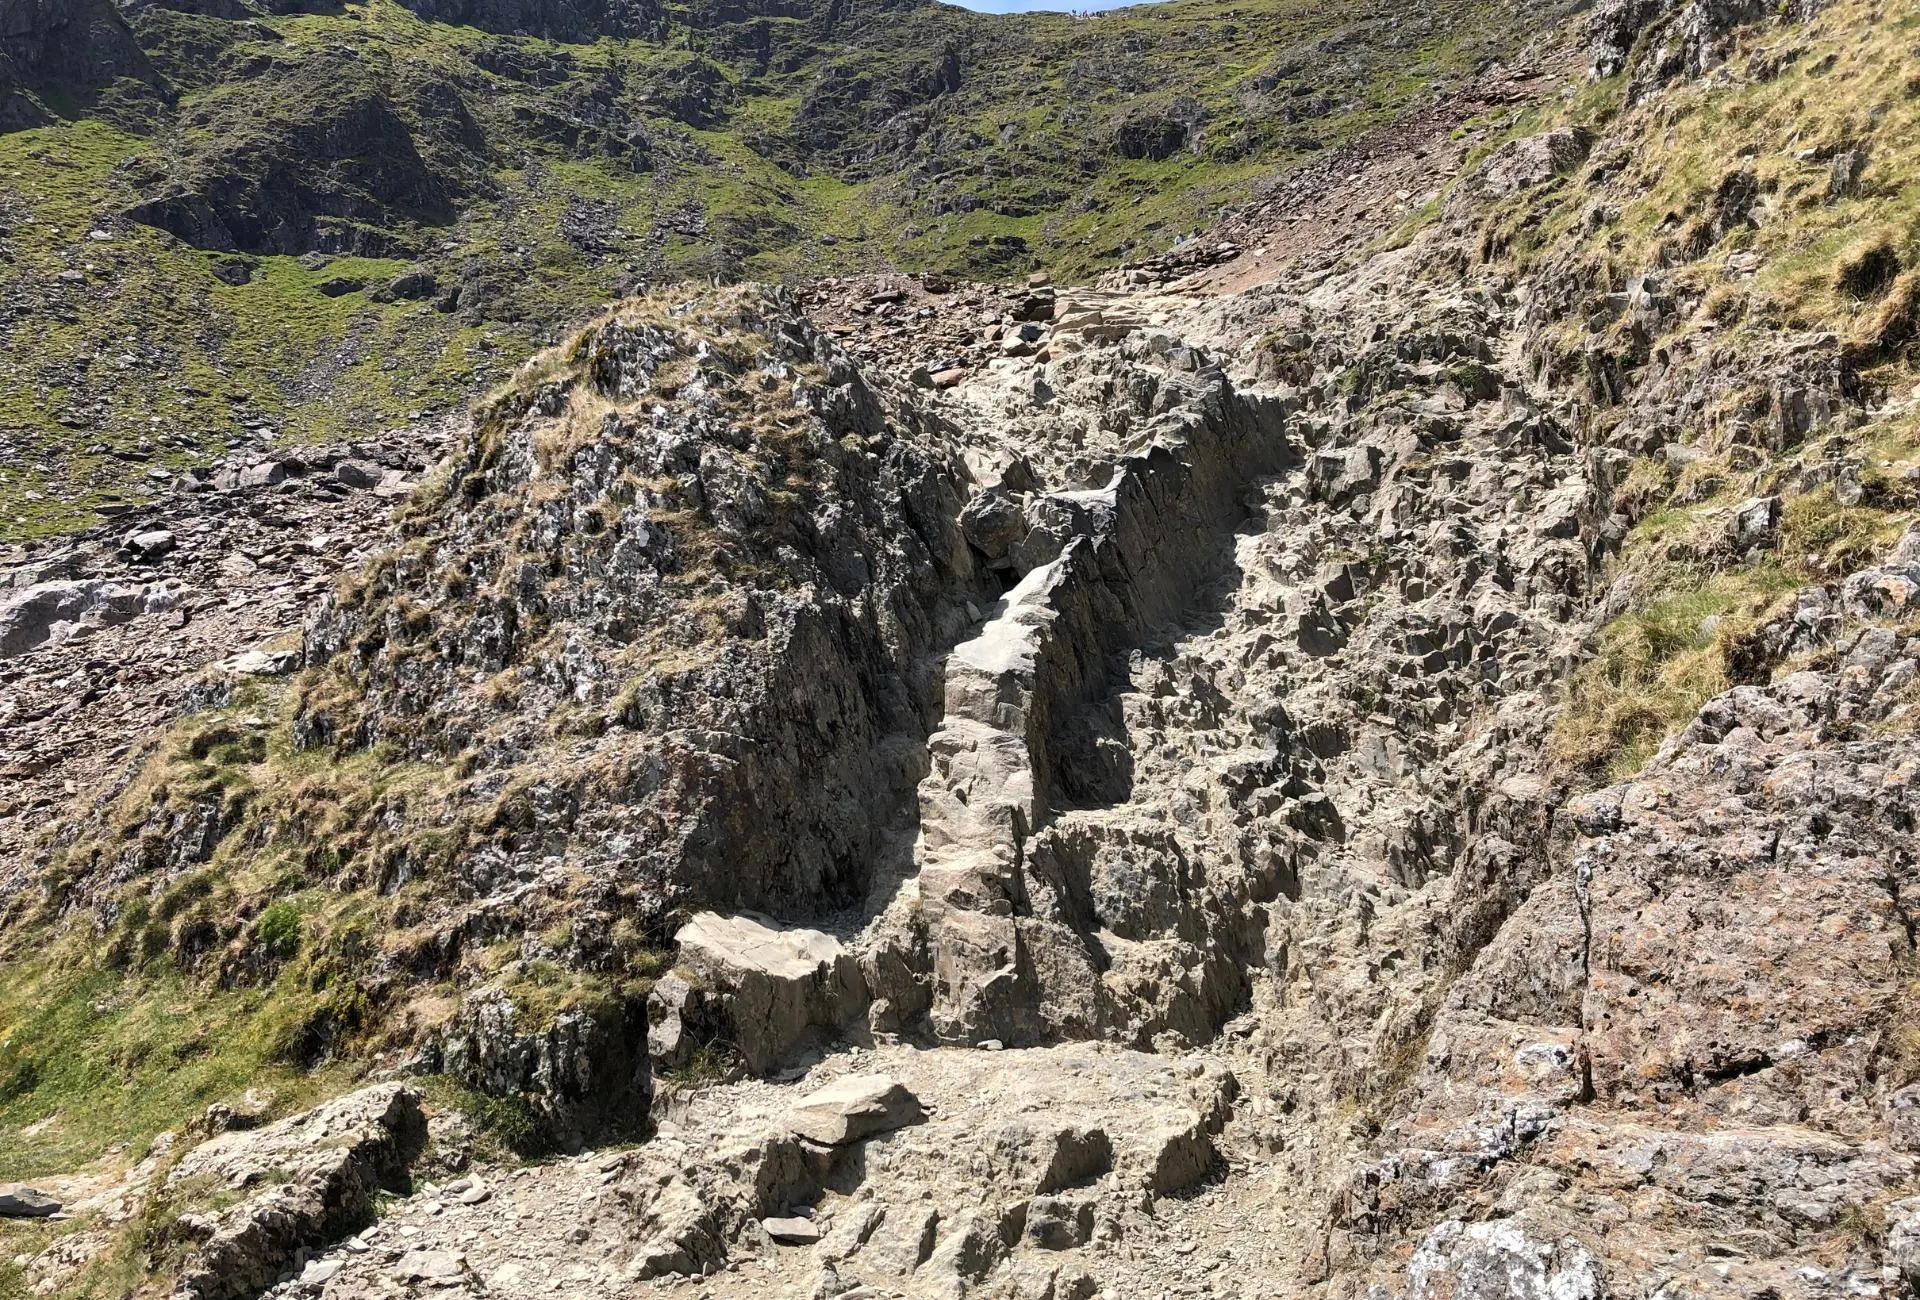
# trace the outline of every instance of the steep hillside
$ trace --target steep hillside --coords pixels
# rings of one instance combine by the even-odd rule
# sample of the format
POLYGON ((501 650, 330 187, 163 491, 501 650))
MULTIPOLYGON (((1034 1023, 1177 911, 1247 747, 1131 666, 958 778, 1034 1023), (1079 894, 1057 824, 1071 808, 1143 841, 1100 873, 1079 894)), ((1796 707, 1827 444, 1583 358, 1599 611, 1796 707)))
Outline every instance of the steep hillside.
MULTIPOLYGON (((0 621, 9 785, 0 996, 0 1172, 34 1180, 75 1217, 7 1226, 18 1293, 369 1297, 605 1295, 648 1286, 685 1297, 1350 1297, 1909 1296, 1920 1278, 1920 1024, 1913 1015, 1920 483, 1920 17, 1862 0, 1775 7, 1608 1, 1455 95, 1418 101, 1239 201, 1204 237, 1077 285, 855 275, 792 286, 663 286, 610 303, 476 403, 435 465, 425 437, 258 450, 116 530, 16 568, 0 621)), ((404 238, 485 154, 486 111, 377 159, 412 188, 335 172, 309 234, 404 238)), ((160 132, 112 182, 267 240, 299 225, 222 213, 212 137, 160 132)), ((396 9, 275 19, 288 45, 347 20, 480 42, 396 9)), ((876 194, 905 181, 825 147, 805 165, 876 194)), ((761 77, 778 77, 780 33, 804 44, 818 15, 769 16, 761 77)), ((651 50, 688 15, 619 8, 651 50)), ((274 272, 288 252, 174 251, 274 272)), ((1127 23, 1226 22, 1224 11, 1177 6, 1127 23)), ((479 6, 470 21, 529 25, 525 8, 479 6)), ((910 9, 899 27, 985 19, 910 9)))
POLYGON ((409 425, 494 382, 609 299, 656 281, 886 269, 1019 278, 1038 266, 1076 277, 1186 234, 1249 188, 1521 47, 1545 14, 1466 0, 1407 18, 1392 4, 1193 3, 1078 19, 1058 14, 996 18, 917 0, 851 11, 836 3, 767 8, 526 3, 167 3, 56 5, 8 0, 0 90, 9 106, 0 140, 1 431, 0 539, 21 540, 82 526, 168 491, 178 475, 264 435, 295 445, 409 425))

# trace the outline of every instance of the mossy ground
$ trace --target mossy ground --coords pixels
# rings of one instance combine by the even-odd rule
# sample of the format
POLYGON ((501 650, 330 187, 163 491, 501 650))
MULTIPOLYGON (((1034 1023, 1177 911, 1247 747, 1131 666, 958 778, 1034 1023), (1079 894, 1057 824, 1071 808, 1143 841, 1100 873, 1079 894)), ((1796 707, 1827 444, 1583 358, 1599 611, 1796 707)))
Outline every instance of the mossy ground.
MULTIPOLYGON (((94 1167, 106 1172, 132 1167, 160 1132, 177 1131, 215 1100, 280 1115, 343 1091, 458 1008, 461 990, 452 979, 395 982, 387 972, 430 936, 416 920, 436 890, 434 863, 476 828, 459 821, 394 841, 364 834, 377 809, 413 798, 445 798, 456 778, 447 770, 368 752, 348 757, 296 751, 288 735, 293 686, 255 687, 173 731, 130 786, 103 809, 96 834, 55 859, 38 912, 14 918, 0 956, 0 1129, 11 1137, 0 1159, 0 1180, 25 1180, 94 1167), (170 814, 217 807, 229 829, 209 861, 139 878, 95 902, 104 926, 66 924, 59 918, 81 857, 145 853, 170 814), (396 889, 378 891, 367 873, 396 852, 408 854, 420 876, 396 889)), ((590 977, 524 955, 511 943, 483 951, 473 974, 508 991, 528 1029, 571 1009, 598 1015, 623 998, 640 997, 662 961, 632 933, 621 932, 622 969, 590 977)), ((513 1098, 480 1099, 449 1080, 430 1081, 430 1096, 469 1111, 499 1155, 539 1154, 540 1127, 513 1098)), ((39 1241, 55 1228, 5 1228, 12 1237, 39 1241)), ((99 1293, 112 1294, 110 1261, 103 1259, 99 1293)))
MULTIPOLYGON (((1651 458, 1635 464, 1621 496, 1639 518, 1612 575, 1633 582, 1636 607, 1602 629, 1595 658, 1574 677, 1556 738, 1557 757, 1595 783, 1628 777, 1711 696, 1734 684, 1742 640, 1801 585, 1834 581, 1883 554, 1916 513, 1909 473, 1920 467, 1920 420, 1903 403, 1920 377, 1910 321, 1902 326, 1899 286, 1920 257, 1920 86, 1905 56, 1920 28, 1920 15, 1842 0, 1805 26, 1754 26, 1728 63, 1747 75, 1674 86, 1646 104, 1625 108, 1625 78, 1593 83, 1564 103, 1523 115, 1514 136, 1565 123, 1610 127, 1609 152, 1589 165, 1624 168, 1611 190, 1626 197, 1600 220, 1572 181, 1505 202, 1489 221, 1486 245, 1523 268, 1551 267, 1604 293, 1638 273, 1657 270, 1684 309, 1670 334, 1692 333, 1712 316, 1724 355, 1760 354, 1779 337, 1830 334, 1841 340, 1860 392, 1889 413, 1850 437, 1863 466, 1861 499, 1843 507, 1830 486, 1802 492, 1791 465, 1818 456, 1809 445, 1757 447, 1735 418, 1678 430, 1678 441, 1706 454, 1678 475, 1651 458), (1778 547, 1745 559, 1715 548, 1729 506, 1760 491, 1782 495, 1785 515, 1778 547), (1758 198, 1751 219, 1722 235, 1703 231, 1727 176, 1751 173, 1758 198), (1871 160, 1855 186, 1835 186, 1832 159, 1851 149, 1871 160)), ((1624 322, 1592 338, 1576 313, 1556 345, 1569 357, 1625 335, 1624 322)), ((1594 413, 1601 432, 1615 416, 1603 407, 1594 413)))

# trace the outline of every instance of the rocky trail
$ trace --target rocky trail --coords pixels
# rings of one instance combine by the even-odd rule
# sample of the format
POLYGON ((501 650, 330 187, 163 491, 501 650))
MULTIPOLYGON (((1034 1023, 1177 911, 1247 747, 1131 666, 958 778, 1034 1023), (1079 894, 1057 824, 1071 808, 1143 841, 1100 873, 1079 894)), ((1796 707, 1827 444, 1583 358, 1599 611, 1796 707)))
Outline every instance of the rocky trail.
MULTIPOLYGON (((1694 1137, 1639 1119, 1640 1101, 1597 1103, 1589 1072, 1673 1047, 1677 1009, 1721 979, 1682 946, 1658 1005, 1614 1001, 1592 938, 1643 863, 1704 832, 1731 860, 1712 897, 1760 885, 1786 846, 1734 792, 1774 789, 1768 766, 1841 693, 1872 712, 1906 679, 1897 638, 1849 651, 1867 677, 1818 674, 1716 703, 1645 779, 1578 801, 1557 842, 1545 752, 1550 696, 1590 626, 1595 574, 1624 531, 1605 509, 1609 463, 1587 454, 1520 372, 1505 315, 1473 297, 1424 296, 1393 347, 1394 404, 1356 414, 1335 394, 1217 368, 1209 353, 1311 318, 1315 349, 1371 333, 1353 272, 1300 297, 1271 286, 1173 307, 1142 294, 1132 313, 1168 319, 1048 365, 1003 361, 942 399, 956 425, 986 418, 1033 439, 981 472, 961 527, 1010 586, 944 659, 944 713, 930 736, 910 870, 874 889, 867 923, 831 934, 764 919, 699 918, 678 936, 685 979, 653 1032, 657 1067, 715 1024, 770 1081, 657 1085, 653 1141, 517 1171, 477 1166, 415 1193, 273 1294, 603 1295, 638 1285, 693 1296, 1293 1296, 1355 1266, 1425 1197, 1499 1195, 1495 1218, 1429 1232, 1410 1264, 1415 1292, 1526 1295, 1600 1295, 1602 1272, 1575 1219, 1619 1215, 1609 1258, 1805 1292, 1824 1271, 1783 1237, 1762 1250, 1724 1244, 1684 1215, 1721 1215, 1745 1177, 1793 1223, 1832 1219, 1830 1169, 1845 1166, 1848 1190, 1903 1187, 1913 1158, 1749 1119, 1736 1137, 1694 1137), (1377 1129, 1364 1100, 1397 1072, 1423 1097, 1400 1127, 1377 1129), (1616 1026, 1580 1047, 1581 1022, 1560 1020, 1569 961, 1588 966, 1581 1012, 1616 1026), (1682 1225, 1665 1231, 1643 1219, 1651 1201, 1682 1225), (1575 875, 1553 874, 1573 834, 1575 875), (1693 772, 1680 795, 1658 772, 1693 772)), ((1760 1075, 1844 1051, 1845 1031, 1816 1028, 1757 1058, 1760 1075)), ((1789 902, 1810 926, 1872 904, 1871 891, 1837 881, 1831 894, 1789 902)), ((1842 600, 1906 599, 1898 568, 1856 575, 1842 600)), ((1886 757, 1854 755, 1844 782, 1879 781, 1886 757)), ((1804 850, 1845 877, 1844 850, 1826 838, 1804 850)), ((1368 287, 1397 272, 1391 256, 1366 264, 1368 287)))
MULTIPOLYGON (((1833 332, 1734 337, 1719 299, 1681 287, 1669 261, 1616 282, 1496 251, 1544 219, 1517 206, 1551 197, 1597 229, 1628 200, 1624 143, 1566 124, 1500 142, 1486 115, 1568 103, 1587 64, 1637 49, 1678 78, 1757 41, 1744 76, 1820 16, 1689 6, 1650 55, 1612 4, 1579 51, 1559 45, 1376 133, 1234 213, 1209 237, 1085 287, 868 276, 621 303, 488 401, 432 471, 441 435, 278 458, 239 452, 158 510, 57 555, 14 556, 0 626, 9 786, 0 847, 26 863, 61 796, 100 791, 54 838, 93 865, 61 905, 110 934, 122 881, 190 876, 229 842, 312 844, 334 790, 255 813, 163 791, 125 817, 109 775, 199 718, 242 709, 296 752, 404 764, 421 786, 382 790, 328 888, 393 902, 391 943, 351 977, 390 1017, 364 1088, 271 1124, 224 1106, 132 1168, 75 1177, 80 1229, 18 1262, 36 1295, 68 1287, 139 1206, 164 1227, 142 1240, 182 1299, 685 1296, 1493 1300, 1899 1297, 1920 1282, 1920 1022, 1911 1011, 1920 536, 1894 468, 1913 400, 1863 383, 1833 332), (1662 730, 1655 681, 1622 690, 1639 753, 1569 754, 1567 723, 1628 619, 1678 602, 1669 659, 1713 648, 1715 673, 1662 730), (524 1103, 563 1154, 511 1160, 425 1078, 524 1103), (1756 584, 1711 607, 1697 591, 1756 584)), ((1722 184, 1688 256, 1707 259, 1735 185, 1722 184)), ((236 894, 225 979, 256 919, 236 894)), ((1752 270, 1711 251, 1723 280, 1752 270)))

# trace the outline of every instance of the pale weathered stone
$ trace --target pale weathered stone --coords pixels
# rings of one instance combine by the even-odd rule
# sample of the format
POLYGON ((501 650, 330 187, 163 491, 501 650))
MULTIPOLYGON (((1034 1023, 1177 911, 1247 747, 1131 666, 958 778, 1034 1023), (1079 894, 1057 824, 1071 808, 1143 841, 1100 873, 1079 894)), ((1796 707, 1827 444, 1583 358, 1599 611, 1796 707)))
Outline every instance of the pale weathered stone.
POLYGON ((817 1036, 834 1034, 864 1011, 868 995, 857 964, 836 938, 820 931, 784 926, 757 914, 729 916, 703 912, 676 934, 680 963, 704 991, 718 999, 720 1013, 730 1030, 729 1042, 739 1050, 750 1069, 763 1072, 787 1060, 797 1048, 817 1036))
POLYGON ((1600 1262, 1583 1245, 1569 1239, 1543 1242, 1529 1235, 1523 1226, 1510 1220, 1465 1224, 1455 1220, 1438 1225, 1421 1242, 1408 1266, 1412 1300, 1589 1300, 1603 1300, 1606 1294, 1600 1262))
POLYGON ((913 1124, 921 1118, 921 1107, 914 1095, 894 1079, 879 1075, 847 1077, 801 1099, 788 1114, 784 1123, 797 1135, 827 1145, 843 1145, 913 1124))
POLYGON ((789 1217, 762 1219, 761 1226, 774 1241, 790 1245, 806 1245, 819 1241, 822 1235, 819 1226, 807 1218, 789 1217))
POLYGON ((32 1218, 45 1217, 58 1213, 62 1207, 61 1202, 31 1186, 12 1184, 0 1188, 0 1217, 21 1218, 32 1218))

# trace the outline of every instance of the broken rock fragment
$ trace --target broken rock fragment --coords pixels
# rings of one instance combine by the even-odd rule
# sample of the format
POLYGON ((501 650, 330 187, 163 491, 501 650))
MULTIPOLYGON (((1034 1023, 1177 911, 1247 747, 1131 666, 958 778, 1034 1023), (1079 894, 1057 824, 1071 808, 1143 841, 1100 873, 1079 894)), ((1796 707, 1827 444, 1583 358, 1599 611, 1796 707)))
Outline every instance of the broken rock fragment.
POLYGON ((438 1250, 415 1250, 403 1255, 394 1268, 394 1275, 403 1280, 441 1284, 455 1281, 466 1271, 465 1261, 458 1255, 451 1252, 438 1250))
POLYGON ((918 1122, 923 1117, 919 1101, 907 1088, 887 1075, 847 1077, 805 1097, 787 1116, 787 1127, 796 1135, 824 1145, 844 1145, 918 1122))
POLYGON ((0 1187, 0 1217, 17 1218, 32 1218, 47 1217, 57 1213, 63 1208, 59 1201, 30 1186, 14 1184, 0 1187))
POLYGON ((799 1245, 810 1244, 819 1241, 822 1235, 818 1226, 809 1219, 801 1217, 776 1217, 763 1220, 761 1226, 774 1241, 785 1244, 799 1245))

